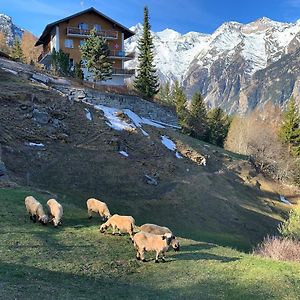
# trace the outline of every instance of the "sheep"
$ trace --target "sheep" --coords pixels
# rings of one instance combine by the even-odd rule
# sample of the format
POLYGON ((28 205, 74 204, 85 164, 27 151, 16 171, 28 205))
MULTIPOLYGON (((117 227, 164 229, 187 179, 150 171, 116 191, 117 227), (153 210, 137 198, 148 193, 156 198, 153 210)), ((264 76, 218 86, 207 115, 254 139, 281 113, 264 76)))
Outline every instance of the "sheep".
POLYGON ((172 234, 171 230, 169 228, 160 226, 159 225, 147 223, 139 227, 139 231, 140 230, 144 232, 150 233, 158 235, 162 235, 166 233, 170 233, 172 234))
POLYGON ((131 216, 124 216, 116 214, 112 215, 107 221, 100 226, 100 232, 104 233, 107 229, 107 228, 111 226, 113 231, 112 234, 114 235, 116 231, 116 228, 119 232, 119 235, 121 235, 121 232, 125 232, 129 233, 131 239, 133 242, 133 230, 135 226, 135 221, 133 217, 131 216))
POLYGON ((179 243, 175 236, 170 233, 166 233, 162 235, 157 235, 141 231, 135 234, 133 238, 134 246, 136 250, 136 256, 137 260, 141 260, 144 262, 146 261, 144 255, 145 251, 156 251, 155 263, 159 262, 158 260, 161 255, 162 262, 165 262, 166 253, 170 245, 171 245, 174 251, 179 251, 180 247, 179 243))
POLYGON ((38 221, 44 225, 46 225, 48 222, 48 216, 46 215, 40 202, 36 200, 33 196, 27 196, 25 199, 25 204, 28 214, 29 212, 30 218, 35 224, 37 220, 38 217, 38 221))
POLYGON ((91 198, 87 200, 87 204, 88 214, 89 219, 93 218, 92 217, 92 212, 99 213, 99 214, 102 218, 103 222, 104 221, 108 220, 111 216, 110 212, 106 204, 107 203, 105 203, 94 198, 91 198))
POLYGON ((47 203, 51 217, 51 221, 53 222, 55 228, 57 228, 58 225, 62 225, 61 221, 63 213, 63 208, 61 204, 59 203, 54 199, 49 199, 47 202, 47 203))

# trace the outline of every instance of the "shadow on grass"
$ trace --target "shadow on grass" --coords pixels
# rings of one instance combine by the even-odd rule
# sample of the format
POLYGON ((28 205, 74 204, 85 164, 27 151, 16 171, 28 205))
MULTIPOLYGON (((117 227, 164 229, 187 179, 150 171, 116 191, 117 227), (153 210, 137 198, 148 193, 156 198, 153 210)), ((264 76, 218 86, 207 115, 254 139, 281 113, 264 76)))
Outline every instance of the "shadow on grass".
POLYGON ((194 244, 185 246, 185 245, 181 246, 180 252, 176 252, 178 253, 172 255, 172 257, 176 260, 190 260, 194 261, 201 260, 213 260, 223 262, 231 262, 236 261, 241 259, 238 257, 230 257, 212 254, 205 251, 203 250, 208 250, 213 248, 217 246, 215 245, 203 243, 196 243, 198 244, 194 244))

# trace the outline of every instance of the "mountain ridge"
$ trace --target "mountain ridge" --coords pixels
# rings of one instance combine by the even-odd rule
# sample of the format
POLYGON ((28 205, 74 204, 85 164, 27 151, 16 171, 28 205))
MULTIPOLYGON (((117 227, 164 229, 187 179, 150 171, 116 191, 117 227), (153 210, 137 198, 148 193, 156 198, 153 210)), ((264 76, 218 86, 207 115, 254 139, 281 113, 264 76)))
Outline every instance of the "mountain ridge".
MULTIPOLYGON (((155 61, 158 71, 158 75, 162 83, 180 81, 186 90, 188 97, 192 96, 195 91, 201 91, 209 107, 220 106, 230 113, 245 113, 252 109, 253 95, 248 96, 247 92, 253 83, 256 73, 267 68, 285 56, 297 50, 300 46, 300 21, 293 23, 285 23, 272 20, 264 16, 252 22, 245 24, 233 21, 225 22, 211 34, 205 34, 198 32, 190 32, 182 34, 168 28, 159 32, 152 32, 155 49, 155 61)), ((142 31, 142 25, 138 24, 130 28, 137 34, 124 42, 128 51, 137 51, 137 43, 142 31)), ((282 105, 290 98, 291 94, 282 93, 279 89, 277 97, 270 99, 276 104, 282 105)), ((272 69, 281 76, 275 80, 288 81, 287 85, 294 85, 295 80, 290 80, 279 70, 272 69)), ((258 105, 262 105, 270 98, 261 98, 257 96, 254 102, 258 105)), ((135 60, 126 63, 129 68, 137 68, 137 55, 135 60)), ((295 98, 299 98, 299 95, 294 93, 295 98)), ((297 70, 296 77, 300 75, 297 70)))

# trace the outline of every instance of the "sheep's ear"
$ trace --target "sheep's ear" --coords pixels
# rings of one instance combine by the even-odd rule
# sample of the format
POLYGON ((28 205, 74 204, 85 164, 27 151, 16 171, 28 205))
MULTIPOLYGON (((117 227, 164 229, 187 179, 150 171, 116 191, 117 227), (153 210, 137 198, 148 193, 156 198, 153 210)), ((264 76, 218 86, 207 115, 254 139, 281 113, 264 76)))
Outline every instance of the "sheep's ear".
POLYGON ((162 240, 165 240, 166 238, 167 237, 163 235, 162 238, 162 240))
POLYGON ((175 236, 173 235, 172 234, 171 239, 175 239, 175 236))

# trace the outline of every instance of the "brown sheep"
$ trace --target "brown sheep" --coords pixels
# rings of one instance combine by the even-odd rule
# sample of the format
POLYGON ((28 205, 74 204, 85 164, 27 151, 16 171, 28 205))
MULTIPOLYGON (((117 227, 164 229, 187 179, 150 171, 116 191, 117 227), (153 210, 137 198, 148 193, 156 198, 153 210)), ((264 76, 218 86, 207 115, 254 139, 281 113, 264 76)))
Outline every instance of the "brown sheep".
POLYGON ((51 220, 53 223, 55 228, 57 228, 58 225, 61 225, 61 221, 63 213, 63 208, 61 204, 59 203, 54 199, 49 199, 47 202, 48 207, 51 215, 51 220))
POLYGON ((29 212, 30 218, 35 224, 38 217, 38 221, 44 225, 46 225, 48 222, 48 218, 44 211, 42 206, 40 202, 36 200, 33 196, 27 196, 25 199, 25 204, 28 214, 29 212))
POLYGON ((139 227, 139 230, 145 232, 154 234, 158 235, 162 235, 166 233, 170 233, 172 234, 171 230, 169 228, 161 226, 154 224, 147 223, 139 227))
POLYGON ((87 200, 87 207, 89 219, 93 218, 92 217, 92 212, 99 213, 99 214, 102 218, 103 221, 105 221, 111 217, 110 211, 109 210, 105 202, 103 202, 94 198, 91 198, 87 200))
POLYGON ((161 255, 162 262, 165 262, 165 258, 167 250, 168 251, 170 244, 175 251, 179 251, 180 247, 179 243, 175 236, 169 233, 165 233, 164 235, 157 235, 141 231, 135 234, 133 238, 134 246, 136 250, 136 258, 139 260, 146 261, 145 258, 144 253, 150 251, 156 251, 155 263, 159 262, 158 260, 161 255))
POLYGON ((119 235, 121 232, 125 232, 129 233, 131 240, 133 240, 133 230, 135 226, 135 221, 133 217, 131 216, 124 216, 116 214, 115 214, 104 223, 100 226, 100 232, 104 233, 107 229, 107 228, 111 226, 113 231, 112 234, 114 235, 117 229, 119 231, 119 235))

